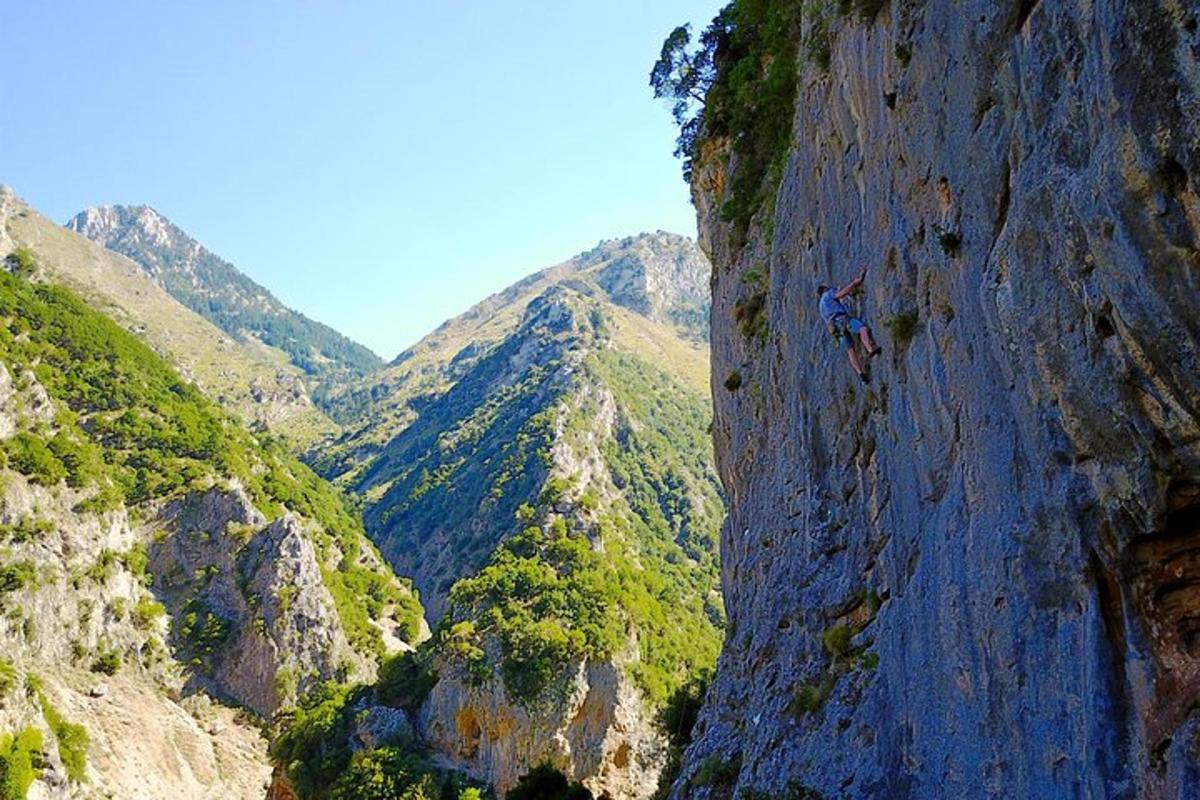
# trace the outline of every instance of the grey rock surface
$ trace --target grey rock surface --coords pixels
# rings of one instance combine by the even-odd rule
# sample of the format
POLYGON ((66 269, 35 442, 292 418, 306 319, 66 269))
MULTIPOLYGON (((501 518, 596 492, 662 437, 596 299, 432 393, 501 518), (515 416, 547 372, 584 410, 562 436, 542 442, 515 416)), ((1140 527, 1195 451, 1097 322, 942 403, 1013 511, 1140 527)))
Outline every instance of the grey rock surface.
MULTIPOLYGON (((177 613, 213 614, 228 631, 220 647, 204 655, 203 668, 193 674, 190 682, 266 717, 330 678, 371 680, 375 665, 354 651, 346 639, 333 598, 323 582, 318 555, 299 518, 288 514, 268 524, 239 487, 217 488, 188 497, 163 512, 175 531, 152 549, 154 572, 163 576, 157 585, 177 613), (243 545, 230 529, 241 527, 247 539, 243 545)), ((186 652, 191 644, 187 640, 175 643, 186 652)))
POLYGON ((1196 256, 1200 216, 1200 36, 1196 3, 1171 0, 894 1, 870 22, 837 21, 829 72, 806 67, 794 122, 794 141, 773 212, 773 233, 734 253, 712 189, 729 183, 716 160, 698 165, 695 192, 704 244, 714 261, 712 327, 716 453, 731 507, 723 536, 723 579, 731 632, 674 797, 724 797, 749 788, 780 796, 790 782, 831 798, 1192 798, 1200 796, 1196 732, 1200 691, 1200 391, 1200 265, 1196 256), (844 282, 865 266, 872 270, 857 309, 874 322, 885 349, 869 387, 861 387, 816 315, 816 285, 844 282), (757 265, 767 267, 766 344, 745 338, 734 321, 735 304, 750 290, 740 278, 757 265), (728 762, 737 778, 722 787, 694 782, 702 766, 728 762), (884 322, 916 314, 911 340, 889 333, 884 322), (722 386, 734 370, 744 379, 736 392, 722 386))

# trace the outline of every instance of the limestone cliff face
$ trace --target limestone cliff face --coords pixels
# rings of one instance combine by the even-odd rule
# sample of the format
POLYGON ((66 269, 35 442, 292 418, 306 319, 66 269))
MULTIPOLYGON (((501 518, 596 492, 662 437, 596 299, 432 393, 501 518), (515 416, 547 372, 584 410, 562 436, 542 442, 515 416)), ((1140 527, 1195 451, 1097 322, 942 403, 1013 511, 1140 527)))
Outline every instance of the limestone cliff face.
POLYGON ((835 21, 829 70, 805 67, 794 123, 794 139, 770 221, 761 218, 745 250, 734 252, 718 210, 727 174, 716 158, 699 165, 695 187, 704 244, 714 259, 712 328, 716 455, 731 507, 721 545, 730 634, 675 796, 718 797, 749 788, 776 794, 808 787, 829 798, 1200 797, 1200 642, 1200 397, 1197 235, 1200 231, 1200 21, 1195 3, 1046 0, 892 1, 872 21, 835 21), (858 309, 874 323, 885 349, 869 387, 860 386, 816 315, 815 286, 848 281, 863 265, 872 270, 858 309), (742 278, 753 268, 766 269, 765 345, 744 336, 735 322, 735 305, 751 291, 742 278), (735 392, 723 384, 734 371, 743 379, 735 392))

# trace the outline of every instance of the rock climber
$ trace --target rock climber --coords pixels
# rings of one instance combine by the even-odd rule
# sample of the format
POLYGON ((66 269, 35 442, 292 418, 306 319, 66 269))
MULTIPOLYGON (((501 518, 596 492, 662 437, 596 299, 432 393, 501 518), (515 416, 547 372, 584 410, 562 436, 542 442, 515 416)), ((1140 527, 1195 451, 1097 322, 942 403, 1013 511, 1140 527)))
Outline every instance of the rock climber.
POLYGON ((821 315, 835 339, 845 344, 851 365, 863 383, 869 383, 869 376, 864 370, 855 347, 854 336, 858 335, 871 358, 880 354, 883 350, 874 340, 869 326, 852 315, 843 301, 858 290, 866 278, 865 268, 853 281, 841 288, 824 285, 818 286, 819 307, 821 315))

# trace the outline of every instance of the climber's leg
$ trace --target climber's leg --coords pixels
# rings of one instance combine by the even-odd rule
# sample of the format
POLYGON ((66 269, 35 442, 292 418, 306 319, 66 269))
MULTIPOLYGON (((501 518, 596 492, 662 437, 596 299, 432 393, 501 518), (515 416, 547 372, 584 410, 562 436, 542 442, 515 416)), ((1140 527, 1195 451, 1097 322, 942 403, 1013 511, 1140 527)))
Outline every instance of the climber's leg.
POLYGON ((882 349, 874 340, 870 327, 861 321, 855 318, 850 318, 849 322, 849 326, 851 333, 857 334, 860 338, 868 353, 872 357, 878 356, 882 349))
POLYGON ((853 340, 847 337, 848 346, 847 351, 848 357, 852 367, 864 383, 869 381, 864 371, 855 347, 853 345, 853 340))

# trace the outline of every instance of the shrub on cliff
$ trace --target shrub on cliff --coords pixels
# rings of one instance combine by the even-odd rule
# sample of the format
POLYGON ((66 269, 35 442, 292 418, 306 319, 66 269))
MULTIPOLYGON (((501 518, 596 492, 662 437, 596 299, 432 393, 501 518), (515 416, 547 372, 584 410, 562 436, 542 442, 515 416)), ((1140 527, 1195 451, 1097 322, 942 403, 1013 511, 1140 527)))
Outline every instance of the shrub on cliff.
POLYGON ((27 277, 33 275, 36 271, 37 266, 35 257, 30 249, 23 247, 19 247, 6 257, 6 264, 11 271, 15 274, 22 277, 27 277))
POLYGON ((14 469, 30 478, 32 482, 48 486, 52 486, 67 477, 67 472, 61 461, 54 455, 44 438, 28 432, 20 432, 5 443, 9 464, 14 469))
POLYGON ((562 772, 547 763, 536 767, 521 778, 516 785, 505 796, 505 800, 592 800, 593 794, 580 784, 570 782, 562 772))
POLYGON ((10 734, 0 734, 0 800, 24 800, 31 785, 41 772, 41 763, 43 748, 43 737, 38 729, 31 727, 14 736, 10 734))
POLYGON ((698 40, 698 49, 689 53, 690 35, 686 28, 677 28, 667 39, 650 77, 656 96, 673 99, 675 118, 682 128, 675 153, 684 158, 684 177, 690 182, 700 139, 729 139, 737 162, 721 214, 732 223, 735 242, 744 241, 751 219, 766 199, 765 181, 769 173, 780 173, 791 139, 792 118, 798 86, 797 54, 804 3, 799 0, 735 0, 724 7, 698 40))
POLYGON ((300 796, 304 798, 325 796, 331 784, 347 767, 351 759, 348 738, 352 723, 350 708, 354 696, 352 687, 328 682, 309 694, 282 724, 283 731, 272 745, 271 754, 275 762, 283 766, 300 796))
POLYGON ((36 694, 42 709, 43 717, 50 728, 56 740, 59 757, 71 782, 79 783, 85 780, 87 769, 87 753, 90 746, 90 741, 86 730, 82 725, 68 721, 51 703, 42 690, 38 687, 36 694))
POLYGON ((436 774, 427 768, 421 759, 394 747, 385 747, 378 749, 356 753, 347 769, 334 784, 330 792, 330 800, 441 800, 440 782, 436 774))
POLYGON ((420 707, 437 681, 437 676, 426 668, 415 652, 404 652, 385 660, 380 667, 377 681, 374 688, 377 700, 381 703, 416 712, 420 707))

